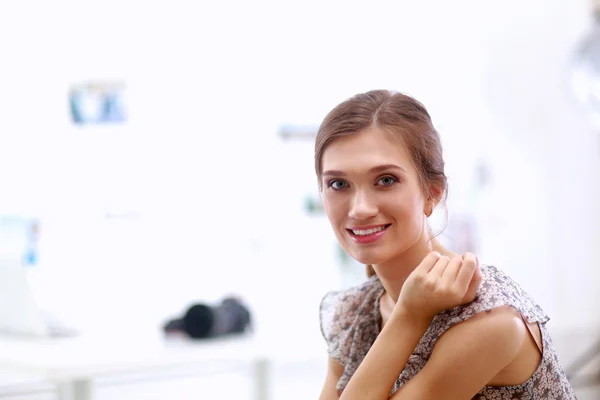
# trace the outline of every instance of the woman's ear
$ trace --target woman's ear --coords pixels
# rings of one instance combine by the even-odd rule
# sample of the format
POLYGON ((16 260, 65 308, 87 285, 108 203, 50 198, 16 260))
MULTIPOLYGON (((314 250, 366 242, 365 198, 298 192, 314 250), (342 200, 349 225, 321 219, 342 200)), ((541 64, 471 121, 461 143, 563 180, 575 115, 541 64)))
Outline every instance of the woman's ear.
POLYGON ((424 210, 425 214, 429 217, 441 201, 442 200, 443 192, 440 188, 432 184, 429 189, 429 195, 426 200, 424 206, 424 210))
POLYGON ((444 191, 444 189, 443 188, 436 185, 431 185, 430 192, 430 196, 434 202, 434 207, 438 205, 442 199, 444 191))
POLYGON ((430 196, 428 196, 425 200, 423 206, 423 212, 427 218, 428 217, 431 216, 432 213, 434 208, 435 208, 435 203, 432 197, 430 196))

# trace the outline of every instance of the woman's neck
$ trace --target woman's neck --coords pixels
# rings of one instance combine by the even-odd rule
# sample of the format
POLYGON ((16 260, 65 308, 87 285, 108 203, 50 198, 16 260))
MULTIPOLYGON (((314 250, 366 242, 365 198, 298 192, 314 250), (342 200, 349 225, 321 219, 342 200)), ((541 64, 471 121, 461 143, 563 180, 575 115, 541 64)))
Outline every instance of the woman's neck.
POLYGON ((385 290, 384 298, 386 296, 385 302, 391 304, 396 303, 403 285, 410 274, 422 261, 429 252, 436 251, 443 255, 450 257, 457 255, 443 246, 434 238, 429 241, 415 244, 413 247, 397 257, 383 264, 374 265, 375 271, 385 290))

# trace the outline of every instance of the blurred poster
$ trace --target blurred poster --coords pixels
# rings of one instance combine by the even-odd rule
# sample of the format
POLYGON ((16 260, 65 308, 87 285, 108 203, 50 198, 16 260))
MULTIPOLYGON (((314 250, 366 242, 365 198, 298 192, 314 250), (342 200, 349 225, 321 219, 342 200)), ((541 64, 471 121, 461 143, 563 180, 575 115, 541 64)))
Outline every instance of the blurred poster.
POLYGON ((89 83, 76 85, 72 86, 69 92, 69 99, 71 115, 72 119, 75 124, 82 125, 115 123, 122 123, 126 121, 125 86, 123 83, 115 82, 91 82, 89 83))

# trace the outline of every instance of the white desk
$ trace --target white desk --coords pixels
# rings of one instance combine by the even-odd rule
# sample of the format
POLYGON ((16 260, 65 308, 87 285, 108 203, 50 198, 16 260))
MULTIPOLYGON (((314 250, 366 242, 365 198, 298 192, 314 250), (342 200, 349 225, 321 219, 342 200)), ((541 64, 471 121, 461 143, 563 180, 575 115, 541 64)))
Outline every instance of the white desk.
POLYGON ((233 338, 205 341, 193 341, 175 338, 163 339, 159 337, 143 339, 131 337, 126 338, 81 336, 76 338, 48 339, 33 339, 6 337, 0 337, 0 368, 8 371, 30 373, 56 384, 58 400, 92 400, 94 396, 94 378, 126 373, 140 373, 171 368, 205 366, 216 363, 251 363, 255 400, 268 400, 268 359, 261 350, 261 346, 251 338, 233 338))

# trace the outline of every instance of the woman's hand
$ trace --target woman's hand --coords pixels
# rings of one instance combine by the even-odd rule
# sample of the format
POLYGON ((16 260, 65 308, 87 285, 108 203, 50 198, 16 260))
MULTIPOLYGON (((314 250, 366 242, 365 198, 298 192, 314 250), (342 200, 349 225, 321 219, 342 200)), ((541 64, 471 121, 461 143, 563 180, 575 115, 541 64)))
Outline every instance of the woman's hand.
POLYGON ((471 302, 475 299, 477 291, 482 279, 482 275, 476 257, 470 253, 466 253, 463 257, 457 256, 451 259, 436 252, 429 253, 418 267, 410 274, 403 286, 397 303, 394 309, 394 313, 407 313, 420 319, 430 320, 441 311, 471 302))

